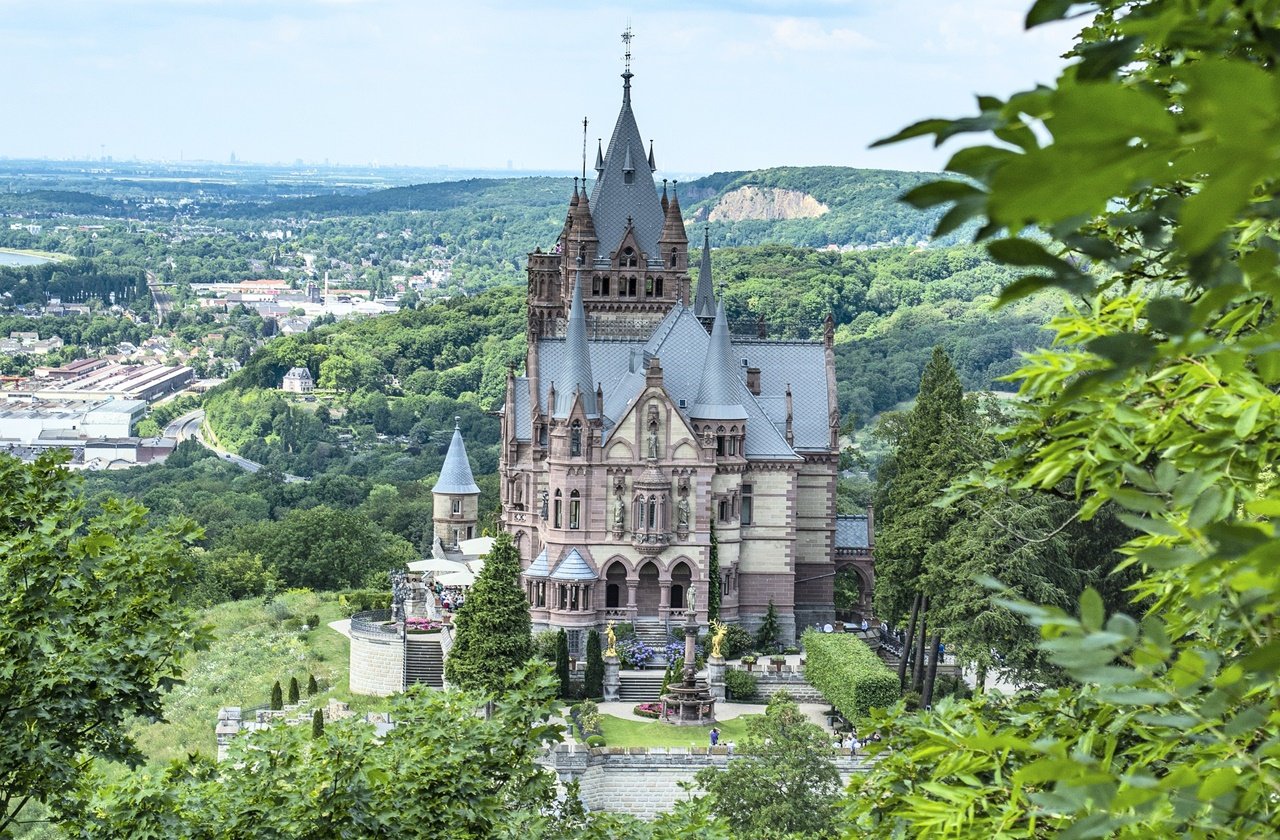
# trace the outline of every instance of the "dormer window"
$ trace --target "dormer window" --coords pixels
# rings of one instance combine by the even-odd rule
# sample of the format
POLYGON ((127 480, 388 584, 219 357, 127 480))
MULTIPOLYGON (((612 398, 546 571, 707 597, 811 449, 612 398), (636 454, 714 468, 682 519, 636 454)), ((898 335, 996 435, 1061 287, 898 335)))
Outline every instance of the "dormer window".
POLYGON ((624 183, 629 185, 634 183, 635 174, 633 170, 629 170, 623 172, 624 178, 624 183))
POLYGON ((633 268, 637 266, 637 257, 633 248, 628 247, 623 250, 620 265, 622 267, 629 267, 633 268))

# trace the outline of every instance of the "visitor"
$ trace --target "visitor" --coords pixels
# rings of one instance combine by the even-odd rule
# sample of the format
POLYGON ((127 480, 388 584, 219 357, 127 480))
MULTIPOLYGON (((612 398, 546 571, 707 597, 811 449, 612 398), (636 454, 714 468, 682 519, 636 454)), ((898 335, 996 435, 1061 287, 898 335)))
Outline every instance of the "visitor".
POLYGON ((717 728, 713 727, 710 731, 709 735, 710 741, 710 745, 713 747, 717 746, 719 739, 719 732, 717 728))

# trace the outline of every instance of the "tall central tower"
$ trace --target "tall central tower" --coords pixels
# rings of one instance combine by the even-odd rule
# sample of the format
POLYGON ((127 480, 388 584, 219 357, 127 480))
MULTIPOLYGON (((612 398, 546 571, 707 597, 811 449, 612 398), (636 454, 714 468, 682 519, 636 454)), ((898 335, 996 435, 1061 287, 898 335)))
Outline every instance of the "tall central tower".
POLYGON ((690 303, 688 244, 675 185, 664 180, 660 194, 654 176, 656 165, 652 142, 646 147, 639 130, 631 106, 632 77, 628 35, 627 65, 624 71, 622 105, 607 149, 598 144, 594 181, 590 189, 576 178, 564 226, 552 253, 534 252, 528 258, 528 320, 530 336, 563 337, 575 281, 580 278, 588 331, 591 335, 646 336, 677 302, 690 303))

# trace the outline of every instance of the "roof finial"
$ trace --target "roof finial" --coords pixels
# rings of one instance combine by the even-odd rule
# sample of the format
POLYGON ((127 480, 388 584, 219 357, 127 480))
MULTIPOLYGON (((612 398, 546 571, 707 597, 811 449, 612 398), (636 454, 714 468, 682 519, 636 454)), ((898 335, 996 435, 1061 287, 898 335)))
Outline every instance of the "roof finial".
POLYGON ((631 55, 630 44, 634 36, 629 19, 627 25, 621 37, 625 45, 625 57, 624 78, 629 80, 632 74, 630 69, 631 59, 631 55))
POLYGON ((585 191, 586 175, 585 175, 587 164, 587 138, 588 118, 584 115, 583 122, 583 140, 582 163, 582 179, 585 191))

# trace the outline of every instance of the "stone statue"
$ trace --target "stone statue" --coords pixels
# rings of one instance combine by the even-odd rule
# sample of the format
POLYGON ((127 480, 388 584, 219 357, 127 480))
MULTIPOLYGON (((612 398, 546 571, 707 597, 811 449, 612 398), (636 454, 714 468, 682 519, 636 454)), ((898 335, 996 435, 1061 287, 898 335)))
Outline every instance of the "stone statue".
POLYGON ((688 528, 690 519, 690 505, 687 496, 681 496, 678 503, 677 512, 677 523, 679 527, 688 528))
POLYGON ((651 426, 649 431, 648 440, 648 455, 650 459, 656 460, 659 454, 658 431, 657 426, 651 426))
POLYGON ((548 516, 549 494, 547 490, 543 489, 540 494, 541 508, 541 518, 545 520, 548 516))
POLYGON ((697 608, 696 592, 696 588, 695 584, 691 583, 688 588, 686 596, 686 612, 691 613, 696 612, 697 608))
POLYGON ((625 506, 622 494, 617 494, 615 498, 613 523, 615 531, 620 532, 624 530, 625 524, 625 506))
POLYGON ((616 637, 613 622, 608 622, 606 629, 606 637, 608 646, 603 655, 617 658, 616 641, 616 637))
POLYGON ((713 657, 722 657, 721 646, 727 632, 727 625, 715 618, 711 623, 713 634, 711 638, 711 651, 710 655, 713 657))

